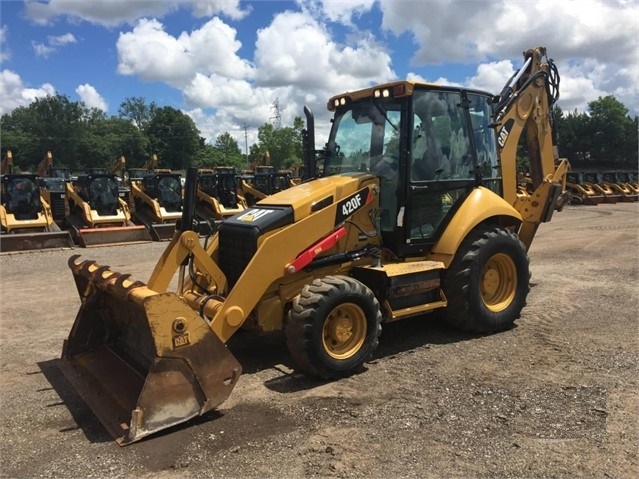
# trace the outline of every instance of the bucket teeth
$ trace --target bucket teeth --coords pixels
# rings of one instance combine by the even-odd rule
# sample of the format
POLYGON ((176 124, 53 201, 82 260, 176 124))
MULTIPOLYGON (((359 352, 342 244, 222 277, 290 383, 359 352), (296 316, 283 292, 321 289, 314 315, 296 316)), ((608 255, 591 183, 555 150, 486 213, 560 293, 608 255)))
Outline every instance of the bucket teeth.
POLYGON ((93 261, 86 260, 81 263, 75 268, 73 268, 75 272, 81 275, 87 279, 92 280, 93 278, 92 272, 93 274, 94 269, 98 267, 97 262, 93 261))
POLYGON ((68 262, 68 266, 72 269, 73 269, 78 266, 78 263, 76 263, 76 260, 82 256, 80 255, 73 255, 69 258, 68 262))
POLYGON ((104 281, 106 285, 106 283, 113 275, 118 273, 116 273, 110 270, 110 266, 98 266, 98 267, 93 273, 93 279, 96 281, 104 281), (104 272, 105 273, 109 273, 109 274, 105 276, 104 272))
POLYGON ((127 273, 123 273, 118 276, 115 281, 114 284, 115 287, 121 289, 126 290, 130 288, 124 285, 124 281, 128 280, 131 276, 131 275, 127 273))
POLYGON ((96 265, 95 261, 89 261, 87 260, 79 262, 75 261, 80 258, 80 255, 74 255, 69 258, 68 265, 74 274, 83 276, 87 279, 91 279, 91 271, 89 270, 92 266, 95 267, 96 265))
POLYGON ((148 286, 140 281, 134 281, 130 279, 131 275, 127 273, 119 273, 110 269, 110 266, 102 266, 91 260, 77 261, 80 255, 75 255, 70 258, 68 263, 76 279, 83 278, 80 282, 81 286, 79 288, 81 296, 88 296, 96 288, 109 292, 123 299, 127 299, 133 289, 148 286))
POLYGON ((126 296, 135 288, 144 287, 148 286, 144 282, 140 281, 132 281, 128 279, 132 276, 127 273, 123 274, 119 274, 113 283, 113 289, 114 293, 122 296, 126 296))

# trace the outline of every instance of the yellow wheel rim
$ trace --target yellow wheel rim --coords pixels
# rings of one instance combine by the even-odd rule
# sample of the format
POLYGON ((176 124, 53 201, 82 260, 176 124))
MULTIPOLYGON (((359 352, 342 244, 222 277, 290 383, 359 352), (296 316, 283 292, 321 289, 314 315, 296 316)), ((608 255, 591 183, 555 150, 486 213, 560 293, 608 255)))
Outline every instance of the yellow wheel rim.
POLYGON ((357 305, 353 303, 344 303, 334 308, 328 316, 324 324, 323 331, 323 346, 328 355, 335 359, 341 360, 350 358, 356 354, 360 349, 364 342, 366 334, 366 317, 362 309, 357 305))
POLYGON ((517 288, 517 271, 516 266, 512 258, 506 254, 502 253, 498 253, 490 258, 483 269, 481 276, 481 293, 483 301, 487 308, 493 312, 500 312, 507 308, 513 301, 517 288))

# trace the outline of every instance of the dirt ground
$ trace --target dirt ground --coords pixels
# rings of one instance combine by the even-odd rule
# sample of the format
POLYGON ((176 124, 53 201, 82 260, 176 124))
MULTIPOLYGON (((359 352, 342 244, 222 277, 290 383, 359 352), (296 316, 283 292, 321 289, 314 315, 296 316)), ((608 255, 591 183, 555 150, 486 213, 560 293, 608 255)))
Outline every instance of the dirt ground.
POLYGON ((1 320, 0 441, 1 478, 38 478, 329 477, 385 477, 639 478, 638 312, 639 308, 639 204, 569 206, 541 228, 530 252, 533 285, 521 318, 510 331, 484 336, 459 334, 431 315, 385 325, 375 358, 361 374, 339 381, 322 383, 294 374, 282 335, 260 337, 244 334, 234 337, 228 345, 245 370, 229 400, 217 411, 125 448, 118 447, 58 371, 57 360, 80 303, 66 261, 74 252, 145 281, 166 245, 162 243, 0 255, 1 320))

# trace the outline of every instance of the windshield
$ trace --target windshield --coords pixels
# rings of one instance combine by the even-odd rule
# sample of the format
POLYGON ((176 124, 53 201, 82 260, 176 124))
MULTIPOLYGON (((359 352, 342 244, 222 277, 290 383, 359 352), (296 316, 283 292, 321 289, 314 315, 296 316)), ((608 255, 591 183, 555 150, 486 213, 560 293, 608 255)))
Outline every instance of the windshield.
POLYGON ((7 201, 6 208, 8 212, 14 214, 16 219, 21 220, 36 219, 41 208, 39 192, 39 188, 32 179, 24 177, 19 177, 10 180, 7 185, 7 201))
POLYGON ((71 175, 70 174, 70 170, 67 168, 51 168, 51 177, 56 178, 58 178, 66 180, 70 179, 71 175))
POLYGON ((216 174, 200 175, 199 180, 199 186, 201 190, 209 196, 216 198, 226 208, 237 208, 237 199, 236 192, 237 184, 234 173, 220 173, 216 174))
POLYGON ((89 189, 91 205, 96 209, 99 215, 113 215, 117 214, 117 210, 119 205, 118 200, 118 187, 116 182, 113 178, 106 176, 102 177, 97 177, 92 180, 89 186, 89 189))
POLYGON ((179 212, 181 207, 181 202, 182 198, 181 193, 181 183, 178 177, 174 176, 160 176, 158 182, 158 198, 160 205, 170 212, 179 212))
POLYGON ((376 172, 375 169, 397 168, 397 161, 399 157, 399 141, 400 103, 395 101, 385 101, 381 103, 372 99, 351 104, 336 114, 328 145, 329 162, 325 167, 324 176, 357 171, 374 172, 383 176, 383 172, 376 172))

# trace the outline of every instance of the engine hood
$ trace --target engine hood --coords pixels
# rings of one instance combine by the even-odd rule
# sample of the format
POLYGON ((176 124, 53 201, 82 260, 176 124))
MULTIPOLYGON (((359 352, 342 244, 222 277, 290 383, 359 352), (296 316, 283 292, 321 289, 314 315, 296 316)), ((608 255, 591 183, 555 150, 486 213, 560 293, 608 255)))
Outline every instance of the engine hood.
POLYGON ((355 193, 366 184, 376 180, 376 176, 366 173, 354 172, 316 179, 290 188, 272 195, 258 202, 255 206, 265 207, 270 206, 289 206, 293 208, 295 223, 316 211, 318 211, 355 193))

